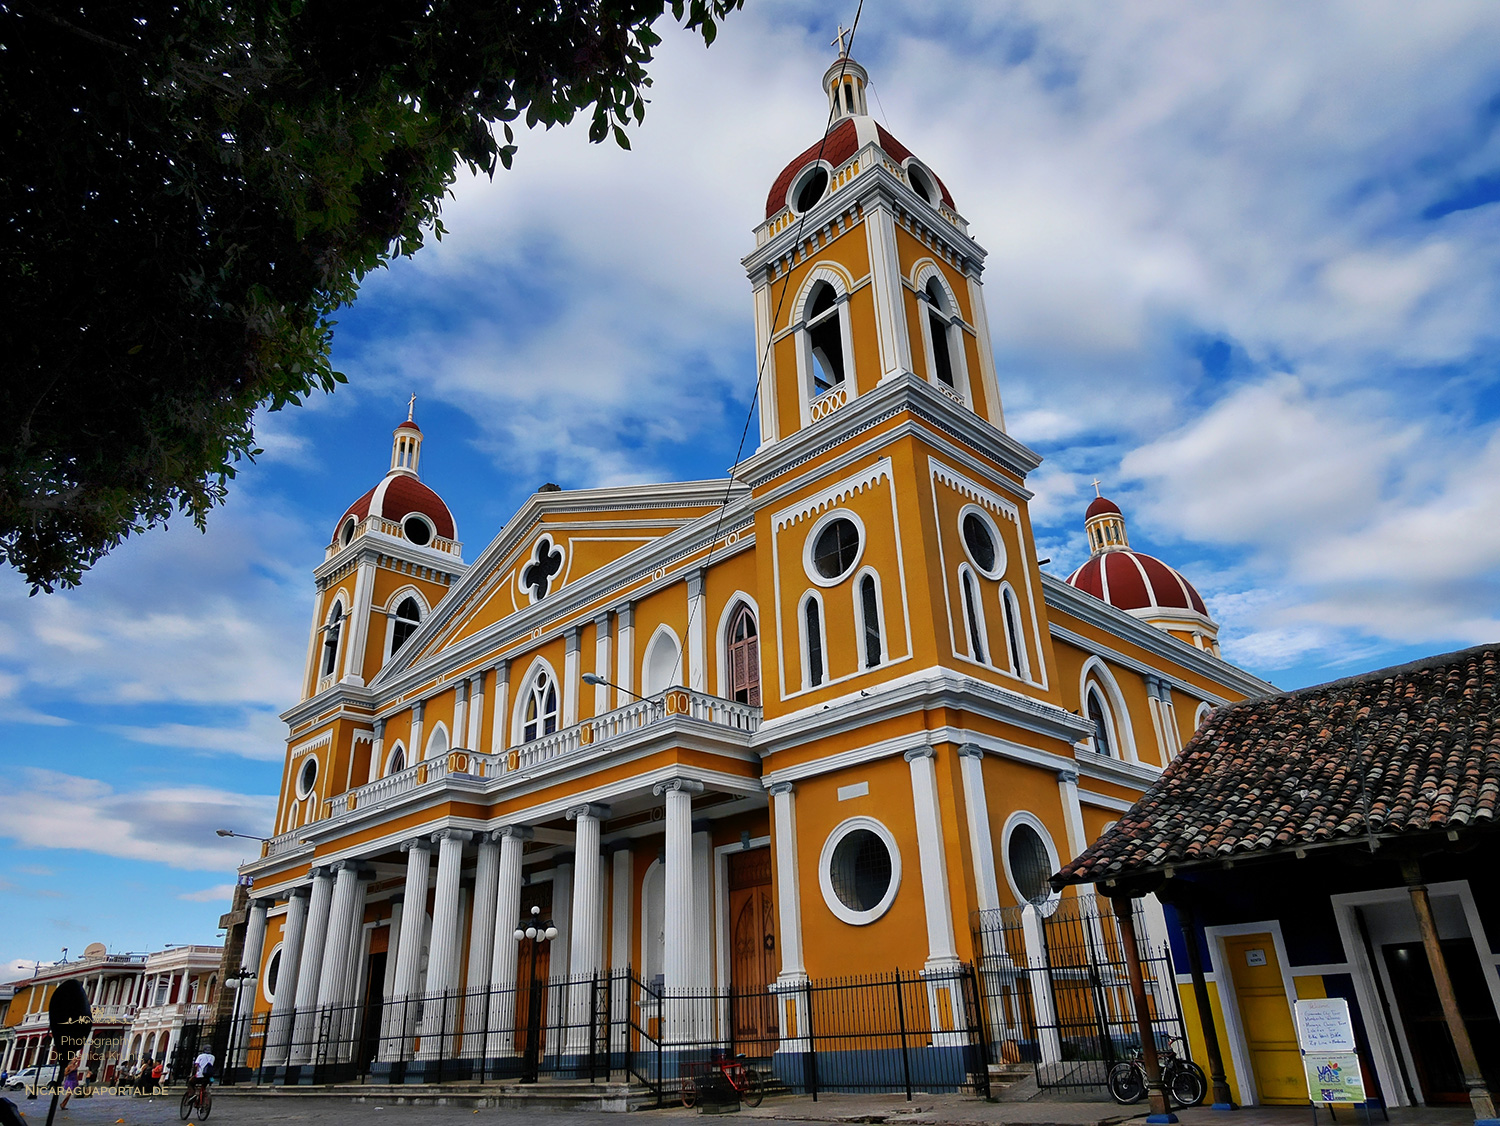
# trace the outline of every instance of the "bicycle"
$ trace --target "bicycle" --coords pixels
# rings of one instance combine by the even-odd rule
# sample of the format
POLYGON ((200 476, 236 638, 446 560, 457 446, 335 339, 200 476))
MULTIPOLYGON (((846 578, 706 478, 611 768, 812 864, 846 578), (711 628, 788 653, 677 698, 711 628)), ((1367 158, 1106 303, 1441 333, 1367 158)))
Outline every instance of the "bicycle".
MULTIPOLYGON (((1162 1081, 1170 1105, 1185 1107, 1200 1105, 1207 1093, 1208 1085, 1205 1072, 1186 1055, 1187 1044, 1180 1038, 1173 1036, 1159 1056, 1162 1081), (1183 1054, 1179 1056, 1171 1045, 1183 1044, 1183 1054)), ((1140 1101, 1147 1093, 1147 1076, 1141 1052, 1138 1048, 1133 1057, 1115 1064, 1108 1073, 1107 1084, 1111 1096, 1118 1104, 1127 1105, 1140 1101)))
POLYGON ((701 1074, 684 1076, 681 1081, 680 1098, 684 1108, 691 1108, 696 1105, 708 1086, 722 1078, 736 1093, 743 1104, 752 1108, 760 1105, 764 1094, 760 1076, 755 1070, 741 1062, 746 1057, 742 1054, 732 1060, 726 1058, 710 1061, 701 1074))
POLYGON ((190 1081, 188 1088, 182 1097, 179 1107, 179 1116, 182 1121, 188 1121, 195 1109, 200 1120, 208 1118, 212 1107, 212 1098, 208 1080, 190 1081))

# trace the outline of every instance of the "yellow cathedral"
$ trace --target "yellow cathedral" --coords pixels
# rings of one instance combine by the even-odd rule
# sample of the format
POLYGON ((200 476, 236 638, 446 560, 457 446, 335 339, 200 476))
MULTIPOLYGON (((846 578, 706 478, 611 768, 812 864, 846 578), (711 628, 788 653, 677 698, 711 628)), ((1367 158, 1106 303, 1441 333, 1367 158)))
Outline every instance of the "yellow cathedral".
POLYGON ((758 448, 725 480, 538 492, 466 563, 452 512, 419 474, 424 435, 411 416, 395 428, 389 472, 336 519, 316 580, 301 700, 286 711, 287 748, 273 838, 240 873, 254 879, 231 1064, 276 1082, 356 1074, 408 1083, 536 1073, 538 1057, 639 1072, 622 1057, 712 1045, 773 1062, 860 1046, 852 1025, 840 1046, 818 1041, 823 983, 897 980, 917 1042, 941 1049, 975 1021, 976 917, 1055 899, 1047 880, 1145 791, 1213 707, 1272 689, 1219 657, 1217 626, 1195 588, 1170 566, 1130 548, 1121 510, 1101 496, 1085 514, 1090 560, 1065 580, 1040 569, 1025 482, 1041 458, 1007 433, 985 311, 982 250, 940 177, 866 113, 866 70, 844 55, 823 76, 831 113, 825 135, 776 174, 744 268, 750 283, 760 375, 758 448))

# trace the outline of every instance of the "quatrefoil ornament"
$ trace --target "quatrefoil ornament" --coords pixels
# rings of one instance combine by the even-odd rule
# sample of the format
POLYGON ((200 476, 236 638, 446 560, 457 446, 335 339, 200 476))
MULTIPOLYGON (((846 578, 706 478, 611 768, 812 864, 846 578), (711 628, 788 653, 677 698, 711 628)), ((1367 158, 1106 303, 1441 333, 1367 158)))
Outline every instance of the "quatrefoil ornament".
POLYGON ((563 550, 555 545, 550 535, 543 535, 537 542, 531 560, 521 572, 521 586, 528 592, 533 603, 541 600, 548 594, 554 578, 562 569, 564 558, 563 550))

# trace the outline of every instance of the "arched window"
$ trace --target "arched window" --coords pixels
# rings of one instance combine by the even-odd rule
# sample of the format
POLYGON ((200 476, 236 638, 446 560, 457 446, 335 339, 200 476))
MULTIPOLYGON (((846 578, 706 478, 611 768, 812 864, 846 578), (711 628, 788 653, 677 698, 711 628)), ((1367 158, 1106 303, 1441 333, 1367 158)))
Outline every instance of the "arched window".
POLYGON ((1194 723, 1194 731, 1200 729, 1212 716, 1214 709, 1206 702, 1201 702, 1198 706, 1195 712, 1194 723))
POLYGON ((876 580, 873 572, 865 572, 857 583, 857 617, 863 644, 862 648, 864 668, 873 668, 881 664, 884 658, 884 648, 879 597, 876 580))
POLYGON ((965 567, 960 570, 961 592, 971 658, 982 664, 987 663, 983 624, 983 614, 980 606, 977 586, 970 571, 965 567))
POLYGON ((1027 655, 1021 640, 1019 625, 1019 611, 1013 591, 1008 585, 1002 588, 1001 602, 1012 671, 1023 678, 1029 678, 1027 655))
POLYGON ((344 614, 343 603, 336 601, 324 627, 323 656, 320 676, 331 676, 336 671, 339 644, 344 614))
POLYGON ((397 773, 405 769, 407 764, 404 746, 398 742, 390 754, 385 774, 389 775, 397 773))
POLYGON ((834 288, 829 282, 819 280, 813 287, 807 299, 804 318, 808 347, 810 353, 812 382, 811 394, 815 397, 844 382, 846 375, 844 347, 843 307, 834 288))
POLYGON ((1116 757, 1108 711, 1101 692, 1096 686, 1090 685, 1087 694, 1087 715, 1094 728, 1095 752, 1111 757, 1116 757))
POLYGON ((423 760, 438 760, 446 756, 450 746, 450 742, 447 728, 439 722, 435 727, 428 739, 423 755, 423 760))
POLYGON ((525 698, 522 740, 528 742, 556 731, 559 711, 557 688, 546 668, 536 672, 525 698))
POLYGON ((413 596, 404 597, 396 608, 391 638, 390 652, 394 654, 417 629, 421 619, 421 607, 413 596))
POLYGON ((804 600, 802 615, 803 631, 804 687, 815 687, 822 684, 826 671, 824 651, 821 602, 810 592, 804 600))
POLYGON ((928 305, 927 313, 931 339, 935 378, 950 387, 955 387, 954 367, 950 334, 950 318, 945 295, 937 277, 929 278, 924 290, 928 305))
POLYGON ((662 628, 657 631, 648 644, 643 669, 644 696, 655 696, 681 683, 681 650, 678 641, 669 630, 662 628))
POLYGON ((742 604, 734 613, 728 634, 728 686, 731 698, 739 702, 758 706, 761 702, 758 636, 755 618, 749 607, 742 604))

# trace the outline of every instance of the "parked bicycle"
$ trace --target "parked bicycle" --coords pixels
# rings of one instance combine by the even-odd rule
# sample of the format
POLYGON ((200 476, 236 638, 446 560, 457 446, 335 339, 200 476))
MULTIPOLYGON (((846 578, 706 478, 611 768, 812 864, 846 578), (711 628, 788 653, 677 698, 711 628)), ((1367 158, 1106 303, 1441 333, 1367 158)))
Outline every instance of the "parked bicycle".
POLYGON ((208 1118, 212 1108, 212 1098, 209 1083, 205 1081, 190 1081, 187 1090, 182 1097, 179 1107, 180 1120, 188 1121, 195 1110, 200 1120, 208 1118))
POLYGON ((755 1069, 744 1064, 745 1056, 741 1054, 733 1059, 725 1058, 713 1060, 695 1074, 683 1076, 680 1093, 682 1105, 687 1108, 696 1106, 702 1096, 708 1093, 711 1085, 724 1081, 736 1093, 743 1104, 752 1108, 760 1105, 764 1094, 761 1078, 755 1069))
MULTIPOLYGON (((1163 1083, 1170 1105, 1186 1107, 1199 1105, 1206 1096, 1208 1085, 1206 1076, 1200 1067, 1187 1057, 1187 1044, 1180 1038, 1174 1037, 1169 1040, 1168 1047, 1159 1052, 1159 1062, 1163 1083), (1172 1047, 1177 1044, 1183 1045, 1181 1056, 1172 1047)), ((1117 1103, 1127 1105, 1140 1101, 1147 1093, 1147 1075, 1141 1052, 1138 1048, 1132 1058, 1115 1064, 1110 1070, 1107 1080, 1109 1092, 1117 1103)))

